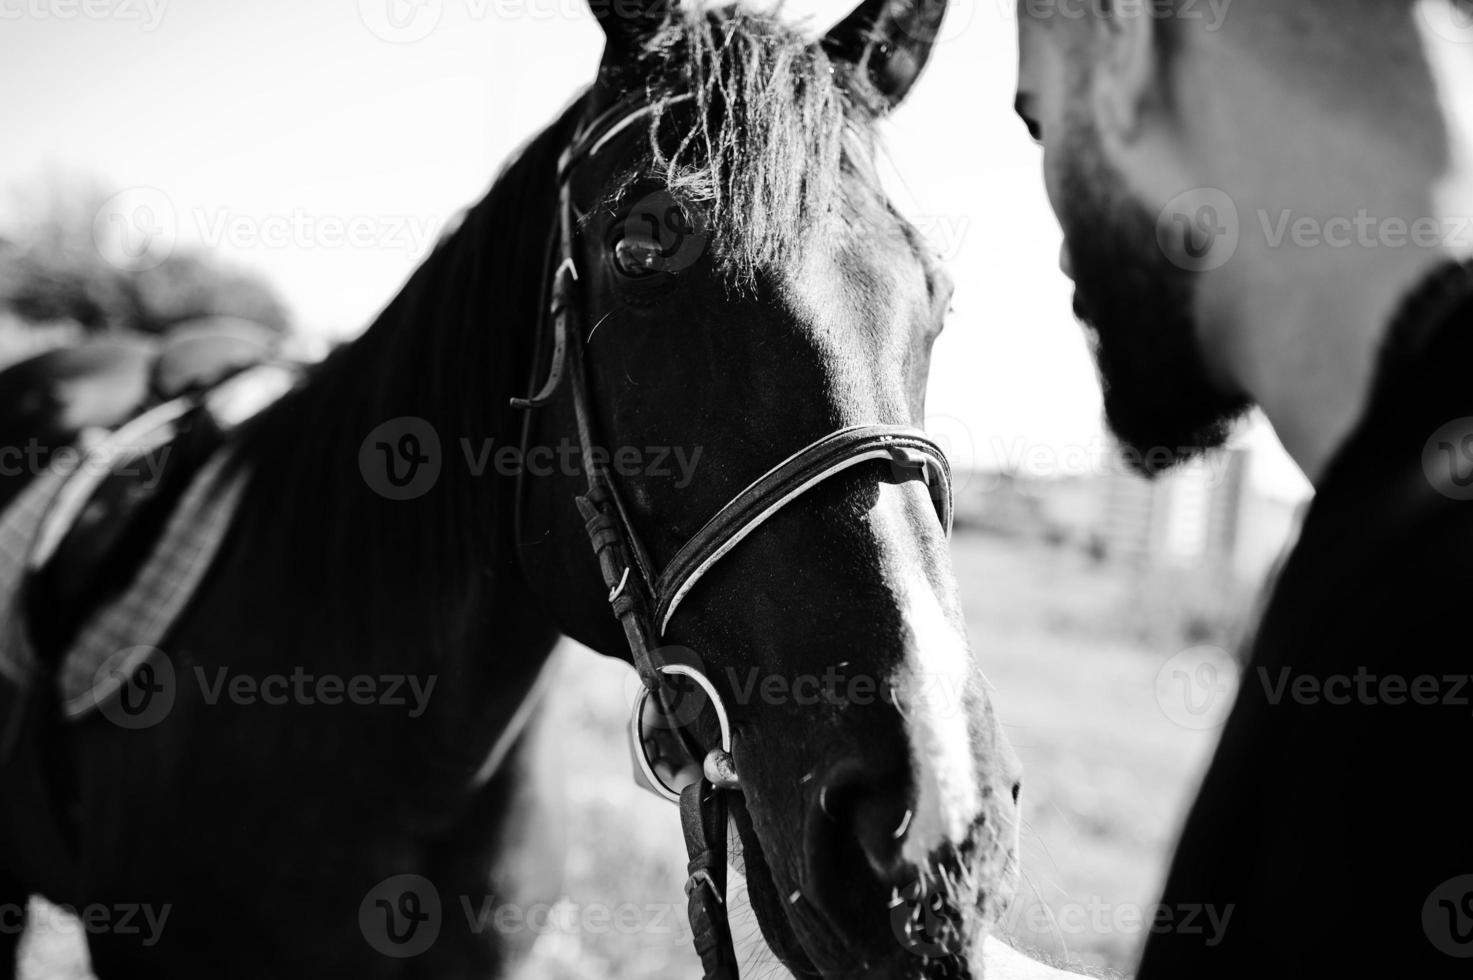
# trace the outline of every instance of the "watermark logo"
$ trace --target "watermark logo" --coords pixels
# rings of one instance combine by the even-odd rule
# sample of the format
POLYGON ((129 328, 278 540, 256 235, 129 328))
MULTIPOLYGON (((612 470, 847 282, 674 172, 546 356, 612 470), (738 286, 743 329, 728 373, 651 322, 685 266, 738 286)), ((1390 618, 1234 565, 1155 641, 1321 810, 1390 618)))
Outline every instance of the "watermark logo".
POLYGON ((440 23, 444 12, 444 0, 358 0, 358 13, 360 20, 369 31, 383 41, 398 44, 415 43, 429 36, 440 23))
MULTIPOLYGON (((1147 18, 1162 21, 1172 20, 1198 22, 1206 33, 1214 33, 1223 27, 1233 0, 1181 0, 1168 4, 1161 4, 1151 0, 1023 0, 1018 7, 1025 16, 1037 20, 1081 21, 1088 18, 1097 21, 1147 18)), ((998 0, 1005 8, 1012 9, 1017 0, 998 0)))
POLYGON ((917 880, 893 892, 890 901, 890 919, 893 935, 906 950, 918 956, 927 958, 957 955, 963 950, 967 939, 961 926, 960 916, 939 878, 929 888, 917 880))
POLYGON ((1418 2, 1416 6, 1422 21, 1432 33, 1445 40, 1461 44, 1473 44, 1473 7, 1461 2, 1418 2))
MULTIPOLYGON (((979 3, 950 4, 945 10, 945 15, 938 26, 924 17, 898 16, 893 22, 904 35, 920 43, 931 45, 941 45, 960 38, 972 25, 979 3)), ((889 52, 893 45, 886 45, 885 52, 889 52)), ((1010 7, 1013 0, 1007 0, 1010 7)))
POLYGON ((926 416, 923 426, 927 436, 939 446, 952 467, 953 496, 960 497, 969 490, 992 490, 1001 482, 1000 474, 994 471, 981 471, 973 464, 977 457, 977 448, 971 429, 963 419, 950 415, 934 414, 926 416))
POLYGON ((677 491, 691 485, 704 453, 704 447, 649 445, 591 446, 586 455, 576 440, 566 436, 555 445, 498 444, 494 437, 447 436, 443 448, 440 434, 428 421, 415 416, 394 418, 374 428, 360 445, 359 464, 362 477, 373 491, 391 500, 409 500, 425 494, 438 482, 444 466, 461 467, 470 478, 531 476, 538 479, 555 475, 582 477, 588 468, 628 478, 640 477, 670 482, 677 491))
POLYGON ((1425 934, 1434 947, 1448 956, 1458 958, 1473 958, 1473 874, 1465 874, 1449 879, 1438 886, 1427 896, 1422 909, 1422 921, 1425 934))
POLYGON ((0 903, 0 935, 16 936, 26 933, 33 937, 53 934, 62 936, 73 935, 78 928, 87 935, 110 935, 134 938, 144 948, 153 947, 160 941, 173 907, 169 904, 156 905, 144 903, 92 903, 80 906, 56 905, 35 899, 28 905, 24 903, 0 903))
POLYGON ((1473 675, 1452 673, 1439 675, 1376 674, 1362 664, 1353 674, 1345 672, 1324 674, 1296 673, 1291 667, 1281 667, 1276 672, 1260 665, 1255 671, 1264 692, 1266 702, 1274 707, 1286 703, 1304 706, 1328 705, 1332 707, 1352 705, 1398 707, 1408 705, 1424 707, 1469 707, 1469 691, 1473 689, 1473 675))
POLYGON ((410 873, 391 876, 372 888, 360 903, 359 920, 361 932, 370 946, 384 955, 396 958, 411 958, 422 954, 431 948, 438 939, 442 925, 442 908, 440 895, 432 882, 420 875, 410 873))
POLYGON ((358 460, 361 474, 371 490, 388 499, 400 501, 418 498, 428 492, 437 483, 442 467, 442 456, 439 436, 434 427, 424 419, 412 416, 402 416, 387 421, 374 428, 365 438, 360 447, 358 460))
POLYGON ((96 670, 92 692, 99 713, 120 727, 133 730, 151 727, 164 719, 174 707, 182 687, 192 683, 198 694, 197 703, 209 708, 224 704, 240 707, 293 705, 310 708, 371 707, 402 710, 412 720, 425 715, 438 682, 438 675, 311 673, 299 665, 287 673, 271 673, 258 676, 233 671, 227 667, 208 668, 197 665, 181 672, 164 652, 149 646, 133 646, 114 653, 96 670))
POLYGON ((1164 714, 1177 725, 1191 730, 1209 730, 1222 725, 1236 697, 1239 682, 1238 671, 1231 655, 1221 647, 1204 645, 1183 650, 1166 661, 1158 671, 1155 682, 1156 700, 1164 714))
MULTIPOLYGON (((663 675, 663 711, 652 696, 647 700, 642 724, 646 731, 677 732, 692 727, 711 706, 708 697, 701 687, 683 674, 663 675)), ((705 677, 711 678, 701 657, 691 648, 674 645, 660 646, 651 653, 653 662, 688 667, 705 677)), ((644 688, 637 671, 625 675, 624 687, 625 701, 631 706, 644 688)))
POLYGON ((1379 216, 1363 208, 1352 214, 1323 216, 1297 213, 1291 209, 1281 209, 1275 213, 1262 208, 1256 213, 1259 228, 1268 247, 1272 249, 1285 248, 1346 250, 1351 248, 1396 250, 1410 248, 1427 250, 1440 249, 1461 252, 1473 245, 1473 216, 1425 216, 1408 218, 1400 215, 1379 216))
POLYGON ((230 671, 227 667, 216 668, 212 673, 201 667, 194 667, 193 674, 204 704, 213 706, 224 702, 240 706, 264 705, 270 707, 286 705, 336 707, 341 705, 405 709, 409 718, 418 719, 427 711, 439 676, 389 673, 345 676, 331 673, 314 674, 297 665, 290 674, 274 673, 259 677, 230 671))
POLYGON ((159 27, 167 11, 168 0, 4 0, 0 5, 0 21, 13 21, 25 19, 67 22, 84 21, 137 22, 144 33, 151 33, 159 27))
POLYGON ((1451 421, 1437 430, 1425 444, 1422 457, 1423 472, 1431 486, 1444 496, 1457 501, 1473 501, 1473 416, 1451 421))
POLYGON ((1164 255, 1178 267, 1191 272, 1208 272, 1225 266, 1236 253, 1241 237, 1241 219, 1235 203, 1224 191, 1214 188, 1195 188, 1172 199, 1161 212, 1157 221, 1157 241, 1164 255))
POLYGON ((38 476, 44 473, 63 474, 85 473, 91 476, 117 475, 135 480, 141 489, 147 491, 157 488, 161 481, 172 449, 169 445, 155 447, 144 444, 124 444, 109 440, 99 445, 88 447, 65 445, 53 449, 34 437, 21 446, 0 446, 0 477, 38 476))
POLYGON ((425 250, 446 223, 433 217, 404 214, 334 214, 314 213, 300 206, 290 211, 261 214, 240 213, 227 208, 194 208, 191 212, 194 227, 204 244, 212 249, 227 246, 240 250, 264 248, 309 250, 346 248, 381 251, 398 250, 417 255, 425 250))
POLYGON ((94 216, 92 232, 95 247, 104 261, 118 269, 129 271, 142 271, 157 267, 171 255, 178 239, 178 220, 172 201, 163 191, 153 187, 134 187, 119 192, 103 203, 94 216))
MULTIPOLYGON (((1009 439, 995 436, 989 440, 988 450, 1002 471, 1033 479, 1046 479, 1112 476, 1123 476, 1134 479, 1141 469, 1160 469, 1170 464, 1173 460, 1196 453, 1199 446, 1163 446, 1141 447, 1124 446, 1102 436, 1085 443, 1040 443, 1021 437, 1009 439)), ((1233 454, 1220 451, 1210 451, 1196 455, 1187 463, 1180 464, 1176 472, 1213 489, 1224 486, 1232 473, 1233 454)))
POLYGON ((645 196, 631 208, 623 224, 620 241, 615 245, 621 264, 639 266, 650 272, 680 272, 693 266, 705 252, 709 243, 709 236, 700 222, 698 213, 684 206, 665 189, 645 196))
POLYGON ((940 260, 948 263, 957 261, 960 257, 967 238, 971 230, 971 217, 967 214, 926 214, 917 216, 911 221, 914 227, 931 246, 940 260))
POLYGON ((1015 923, 1021 922, 1033 933, 1053 933, 1061 937, 1094 936, 1130 936, 1171 934, 1201 936, 1205 947, 1212 948, 1221 945, 1235 909, 1233 904, 1220 905, 1182 902, 1145 905, 1109 902, 1098 896, 1092 896, 1083 902, 1069 902, 1054 908, 1043 902, 1033 902, 1008 917, 1015 923))
POLYGON ((98 710, 108 720, 124 729, 140 730, 155 726, 171 712, 177 696, 177 681, 175 669, 169 657, 158 649, 150 646, 135 646, 122 649, 106 659, 95 673, 93 688, 98 710))

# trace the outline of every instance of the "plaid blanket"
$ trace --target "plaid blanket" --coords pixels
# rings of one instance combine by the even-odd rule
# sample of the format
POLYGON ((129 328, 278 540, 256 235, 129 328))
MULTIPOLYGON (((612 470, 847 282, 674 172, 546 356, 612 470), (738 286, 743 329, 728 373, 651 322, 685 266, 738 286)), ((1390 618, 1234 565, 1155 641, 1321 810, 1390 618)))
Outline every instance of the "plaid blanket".
MULTIPOLYGON (((233 460, 228 444, 200 469, 170 517, 151 554, 129 587, 111 603, 93 611, 78 633, 58 670, 58 692, 68 718, 83 718, 116 693, 131 670, 146 657, 129 655, 135 648, 158 647, 195 592, 219 550, 234 517, 250 474, 233 460)), ((80 468, 75 462, 68 466, 52 466, 35 478, 0 516, 0 674, 21 685, 29 682, 36 668, 36 656, 30 645, 19 596, 27 559, 44 527, 46 516, 80 468)))

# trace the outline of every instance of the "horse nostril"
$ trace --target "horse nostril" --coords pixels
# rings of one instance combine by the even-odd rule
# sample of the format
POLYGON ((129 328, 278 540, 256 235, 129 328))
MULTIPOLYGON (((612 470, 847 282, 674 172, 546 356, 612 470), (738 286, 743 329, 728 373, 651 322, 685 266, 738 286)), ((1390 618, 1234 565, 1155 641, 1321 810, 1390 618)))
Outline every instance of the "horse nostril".
POLYGON ((827 823, 827 835, 839 860, 846 851, 850 859, 862 856, 874 875, 883 885, 894 885, 904 881, 903 845, 913 814, 908 805, 903 780, 876 780, 866 777, 852 767, 844 767, 821 786, 818 799, 821 823, 827 823))
POLYGON ((1012 799, 1014 804, 1017 805, 1019 801, 1021 790, 1021 780, 1014 782, 1011 792, 1012 799))

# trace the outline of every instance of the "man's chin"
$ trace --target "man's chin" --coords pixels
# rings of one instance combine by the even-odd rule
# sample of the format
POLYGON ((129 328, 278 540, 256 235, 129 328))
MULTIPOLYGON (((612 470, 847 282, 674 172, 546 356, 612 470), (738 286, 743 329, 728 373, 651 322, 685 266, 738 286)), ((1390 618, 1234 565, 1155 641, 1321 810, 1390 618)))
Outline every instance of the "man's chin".
POLYGON ((1193 332, 1190 321, 1162 322, 1147 330, 1143 322, 1112 324, 1113 330, 1103 329, 1076 288, 1074 310, 1092 350, 1102 389, 1106 425, 1121 447, 1122 458, 1133 471, 1150 478, 1201 457, 1229 443, 1239 419, 1252 407, 1246 396, 1228 393, 1215 383, 1191 339, 1193 332), (1178 342, 1162 344, 1162 338, 1173 338, 1178 342), (1150 347, 1143 341, 1147 336, 1154 339, 1150 347))
POLYGON ((1107 397, 1106 408, 1106 424, 1119 444, 1121 457, 1130 469, 1146 478, 1154 478, 1168 471, 1191 462, 1227 445, 1235 431, 1237 422, 1247 410, 1247 405, 1230 404, 1225 400, 1212 412, 1204 410, 1194 416, 1195 424, 1188 424, 1186 414, 1145 416, 1138 406, 1131 406, 1127 419, 1121 419, 1124 410, 1112 407, 1107 397))

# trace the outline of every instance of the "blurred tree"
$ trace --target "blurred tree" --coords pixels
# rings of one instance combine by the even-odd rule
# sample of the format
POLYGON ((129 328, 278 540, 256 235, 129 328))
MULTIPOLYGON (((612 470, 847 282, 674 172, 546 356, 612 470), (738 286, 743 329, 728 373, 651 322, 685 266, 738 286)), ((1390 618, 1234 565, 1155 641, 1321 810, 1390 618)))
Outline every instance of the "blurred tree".
POLYGON ((96 183, 60 177, 15 195, 15 217, 0 229, 0 311, 27 325, 77 324, 83 332, 128 331, 161 335, 180 323, 206 316, 233 316, 252 320, 284 334, 289 328, 288 314, 277 294, 257 275, 228 267, 203 251, 179 246, 136 266, 109 260, 96 236, 98 220, 115 196, 96 183))

